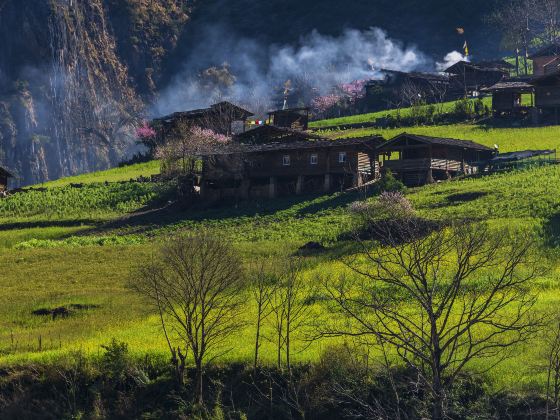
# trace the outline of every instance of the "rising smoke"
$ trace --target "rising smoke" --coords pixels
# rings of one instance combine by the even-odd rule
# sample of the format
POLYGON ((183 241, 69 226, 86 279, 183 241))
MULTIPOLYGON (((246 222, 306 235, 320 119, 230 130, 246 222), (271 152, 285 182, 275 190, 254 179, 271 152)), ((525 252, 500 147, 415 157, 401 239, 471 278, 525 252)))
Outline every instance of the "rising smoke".
POLYGON ((300 85, 310 86, 315 95, 328 94, 334 86, 357 80, 380 78, 382 69, 405 71, 420 70, 433 70, 435 64, 414 47, 407 47, 390 39, 382 29, 374 28, 365 31, 347 30, 338 37, 327 36, 314 32, 300 40, 299 46, 264 46, 253 40, 234 38, 229 32, 212 27, 202 43, 188 56, 182 69, 172 82, 162 93, 153 110, 153 115, 162 115, 180 110, 207 106, 218 99, 226 99, 249 106, 254 110, 270 108, 274 97, 282 88, 287 80, 300 85), (213 75, 221 75, 218 81, 203 76, 209 72, 213 75))
POLYGON ((436 67, 437 71, 443 71, 453 65, 461 61, 469 61, 469 58, 465 56, 461 53, 457 51, 452 51, 445 56, 442 62, 438 62, 436 63, 436 67))

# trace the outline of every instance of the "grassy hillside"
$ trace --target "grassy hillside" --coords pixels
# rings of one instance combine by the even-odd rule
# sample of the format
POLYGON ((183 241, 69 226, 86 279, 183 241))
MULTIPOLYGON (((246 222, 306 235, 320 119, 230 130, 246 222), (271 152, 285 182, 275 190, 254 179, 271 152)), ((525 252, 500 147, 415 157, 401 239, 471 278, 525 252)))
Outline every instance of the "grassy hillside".
MULTIPOLYGON (((319 285, 324 276, 335 276, 345 271, 338 258, 347 253, 352 244, 337 239, 356 223, 348 211, 348 204, 363 197, 349 194, 334 194, 329 196, 288 198, 271 201, 240 203, 234 206, 203 210, 160 209, 171 186, 146 183, 103 183, 107 181, 119 181, 156 172, 157 164, 151 163, 67 179, 48 184, 48 191, 17 195, 0 201, 0 286, 3 292, 0 298, 0 365, 55 360, 72 350, 81 348, 93 354, 113 337, 129 343, 131 351, 137 354, 149 352, 165 354, 166 348, 153 311, 130 290, 131 272, 151 255, 162 237, 180 230, 209 229, 233 241, 247 264, 259 255, 281 259, 308 241, 319 241, 330 247, 327 252, 308 258, 310 264, 304 276, 310 285, 319 285), (70 305, 86 305, 68 318, 55 320, 31 314, 34 310, 70 305), (80 188, 71 188, 72 183, 91 184, 80 188)), ((504 174, 448 182, 410 190, 406 193, 421 216, 438 219, 473 217, 489 221, 492 226, 507 226, 539 231, 542 238, 537 258, 548 261, 549 270, 535 281, 534 290, 540 295, 538 310, 549 310, 560 304, 560 255, 556 247, 557 224, 560 217, 560 166, 545 166, 504 174)), ((473 139, 491 145, 497 142, 503 150, 536 147, 558 147, 560 129, 555 127, 523 129, 487 129, 472 125, 410 128, 406 131, 473 139)), ((544 374, 535 373, 531 363, 541 355, 537 340, 494 369, 491 374, 497 388, 504 386, 518 388, 543 385, 544 374)), ((253 329, 249 325, 230 344, 234 350, 223 357, 228 360, 250 360, 253 329)), ((316 360, 323 349, 334 341, 315 342, 310 346, 298 337, 296 361, 316 360)), ((319 295, 312 299, 311 309, 317 319, 327 315, 319 295)), ((266 341, 262 353, 267 361, 273 362, 273 345, 266 341)), ((255 308, 249 303, 243 316, 250 321, 255 308)), ((358 132, 329 133, 332 137, 354 135, 358 132)), ((396 131, 388 130, 381 133, 390 138, 396 131)), ((267 324, 265 333, 272 332, 267 324)))

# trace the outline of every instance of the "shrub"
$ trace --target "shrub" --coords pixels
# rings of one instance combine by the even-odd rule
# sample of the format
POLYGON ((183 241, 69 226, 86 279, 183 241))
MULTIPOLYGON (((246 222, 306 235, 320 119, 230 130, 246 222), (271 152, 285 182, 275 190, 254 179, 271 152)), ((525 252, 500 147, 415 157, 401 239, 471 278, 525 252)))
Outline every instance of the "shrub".
POLYGON ((410 201, 400 192, 384 192, 374 202, 356 202, 351 204, 350 209, 351 212, 363 219, 371 220, 376 219, 378 220, 391 218, 400 219, 411 218, 414 214, 414 210, 410 201))
POLYGON ((100 365, 103 375, 110 380, 119 383, 123 383, 126 379, 131 365, 131 361, 129 356, 127 343, 120 342, 114 338, 108 345, 103 345, 101 346, 105 351, 101 358, 100 365))
POLYGON ((399 180, 395 178, 390 170, 387 170, 382 176, 379 182, 375 184, 373 193, 379 194, 385 192, 404 192, 406 189, 405 185, 399 180))

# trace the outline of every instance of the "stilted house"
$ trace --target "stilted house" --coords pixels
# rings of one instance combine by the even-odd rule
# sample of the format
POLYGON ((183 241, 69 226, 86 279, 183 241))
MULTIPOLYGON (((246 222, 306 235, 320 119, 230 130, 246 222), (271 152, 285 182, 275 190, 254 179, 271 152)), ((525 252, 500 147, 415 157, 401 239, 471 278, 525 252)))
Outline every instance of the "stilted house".
POLYGON ((155 144, 159 144, 164 143, 166 139, 175 136, 179 136, 188 129, 196 126, 205 129, 210 129, 219 134, 231 135, 238 131, 244 131, 245 124, 246 120, 254 114, 229 102, 221 102, 206 108, 174 113, 164 117, 153 120, 151 124, 157 134, 154 140, 155 144), (235 123, 238 123, 238 127, 235 127, 235 123))
POLYGON ((533 75, 537 77, 557 72, 560 68, 560 45, 559 41, 554 43, 550 44, 530 55, 528 58, 533 61, 533 75))
POLYGON ((495 150, 471 141, 445 138, 432 137, 403 133, 379 146, 377 150, 381 166, 381 171, 390 171, 407 186, 418 186, 431 183, 436 181, 449 179, 460 174, 473 174, 478 172, 480 167, 484 166, 495 154, 495 150))
POLYGON ((376 147, 383 141, 380 136, 352 139, 332 140, 290 129, 268 126, 242 134, 227 150, 204 156, 200 181, 200 196, 206 202, 227 198, 247 199, 253 197, 264 197, 273 198, 279 196, 333 191, 358 186, 374 178, 378 170, 376 166, 376 147), (268 141, 262 141, 267 135, 268 141))
POLYGON ((310 108, 305 107, 301 108, 293 108, 281 110, 277 110, 269 113, 269 124, 279 127, 288 128, 296 130, 307 130, 308 128, 310 108))
POLYGON ((0 168, 0 194, 5 192, 8 190, 9 180, 11 178, 13 178, 13 175, 5 169, 1 167, 0 168))
POLYGON ((534 90, 534 87, 526 81, 516 80, 503 80, 490 87, 482 89, 481 92, 492 93, 492 109, 495 116, 515 116, 528 113, 534 102, 533 94, 534 90), (524 94, 529 94, 531 97, 531 106, 523 106, 522 98, 524 94))
POLYGON ((499 62, 486 62, 474 63, 463 61, 459 61, 445 70, 444 72, 450 75, 454 76, 454 80, 459 83, 465 95, 477 92, 484 88, 492 86, 501 81, 509 76, 509 69, 499 62))
POLYGON ((461 90, 457 91, 457 85, 454 84, 452 78, 446 75, 432 73, 410 72, 410 73, 388 70, 382 70, 383 78, 369 81, 365 86, 366 93, 365 98, 365 103, 367 108, 372 111, 393 108, 395 104, 408 105, 416 101, 420 100, 427 103, 439 102, 453 98, 458 98, 457 93, 461 96, 461 90))

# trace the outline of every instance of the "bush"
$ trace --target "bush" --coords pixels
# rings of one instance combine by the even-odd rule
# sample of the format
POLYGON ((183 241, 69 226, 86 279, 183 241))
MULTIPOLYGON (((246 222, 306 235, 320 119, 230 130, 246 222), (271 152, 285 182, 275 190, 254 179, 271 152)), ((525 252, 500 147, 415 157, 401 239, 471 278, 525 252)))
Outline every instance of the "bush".
POLYGON ((350 207, 350 211, 362 219, 372 220, 374 219, 378 220, 391 218, 396 219, 406 219, 414 216, 414 210, 410 201, 400 192, 383 192, 375 201, 369 202, 354 202, 350 207))
POLYGON ((387 170, 382 176, 379 182, 375 184, 374 191, 372 191, 376 194, 380 194, 384 192, 404 192, 406 189, 405 185, 399 180, 395 178, 390 170, 387 170))

